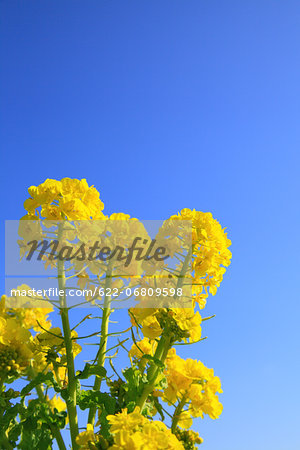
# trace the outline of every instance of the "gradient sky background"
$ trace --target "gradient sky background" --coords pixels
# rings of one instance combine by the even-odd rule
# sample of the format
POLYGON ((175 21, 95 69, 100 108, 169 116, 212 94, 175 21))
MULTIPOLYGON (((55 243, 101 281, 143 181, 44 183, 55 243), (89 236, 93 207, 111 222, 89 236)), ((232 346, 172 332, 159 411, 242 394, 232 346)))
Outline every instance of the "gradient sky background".
POLYGON ((185 207, 211 212, 227 229, 232 242, 233 261, 216 296, 210 299, 206 314, 217 313, 215 320, 205 323, 203 334, 210 338, 192 348, 187 346, 183 354, 199 358, 221 377, 224 391, 222 398, 225 410, 219 420, 195 421, 195 428, 205 440, 203 450, 296 450, 300 448, 299 415, 299 195, 300 5, 298 1, 232 1, 196 0, 108 1, 2 0, 0 4, 1 20, 1 128, 2 158, 1 245, 4 245, 3 220, 22 217, 27 186, 40 184, 47 178, 85 178, 100 190, 106 213, 122 211, 143 219, 163 219, 185 207))

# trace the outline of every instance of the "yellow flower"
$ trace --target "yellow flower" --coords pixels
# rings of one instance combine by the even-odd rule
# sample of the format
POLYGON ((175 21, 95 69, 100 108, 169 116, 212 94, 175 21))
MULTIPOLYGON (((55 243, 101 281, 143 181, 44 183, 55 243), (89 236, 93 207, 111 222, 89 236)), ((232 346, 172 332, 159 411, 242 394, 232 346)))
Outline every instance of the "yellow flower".
POLYGON ((183 331, 185 331, 190 339, 190 342, 198 341, 201 337, 201 327, 200 325, 202 321, 201 317, 198 311, 195 313, 193 308, 174 308, 170 310, 170 313, 175 320, 179 328, 183 331))
POLYGON ((157 316, 160 310, 159 309, 138 307, 130 309, 132 313, 131 320, 133 325, 138 326, 139 323, 142 327, 143 333, 145 337, 150 339, 154 339, 160 336, 162 332, 162 329, 158 321, 157 316))
MULTIPOLYGON (((56 328, 51 328, 47 331, 37 334, 34 339, 37 349, 44 351, 53 350, 61 354, 61 355, 65 355, 66 351, 63 336, 60 327, 54 327, 56 328)), ((82 351, 81 345, 77 344, 76 339, 78 335, 74 329, 71 333, 72 341, 73 352, 74 356, 78 355, 82 351)))
POLYGON ((8 315, 8 318, 0 317, 0 372, 4 378, 11 376, 17 377, 23 373, 28 367, 33 356, 32 347, 32 340, 30 332, 22 326, 16 318, 10 317, 8 315))
POLYGON ((194 281, 194 285, 199 286, 194 291, 195 301, 199 301, 202 307, 204 299, 208 294, 208 289, 211 294, 215 295, 222 280, 227 267, 230 265, 231 255, 229 248, 232 242, 227 238, 227 234, 218 221, 213 218, 212 214, 193 210, 186 208, 176 215, 173 216, 169 219, 178 220, 189 220, 192 224, 192 236, 193 250, 192 269, 195 273, 194 281))
POLYGON ((168 387, 161 394, 164 400, 170 404, 174 404, 178 400, 184 399, 185 403, 189 405, 188 414, 193 417, 202 417, 205 413, 213 419, 217 418, 222 412, 222 405, 219 401, 217 394, 222 392, 220 379, 214 375, 213 369, 209 369, 200 361, 194 360, 189 358, 185 360, 179 357, 176 353, 175 349, 171 349, 168 354, 166 362, 166 368, 165 373, 168 383, 168 387))
POLYGON ((5 337, 6 323, 5 319, 2 317, 0 317, 0 345, 2 342, 2 344, 6 343, 4 341, 5 337))
POLYGON ((62 187, 60 182, 56 180, 51 179, 47 179, 46 181, 37 187, 35 186, 31 186, 28 190, 29 194, 32 198, 34 200, 40 205, 44 204, 48 204, 50 203, 57 198, 61 191, 62 187))
POLYGON ((34 331, 40 331, 41 328, 46 329, 51 329, 51 321, 48 320, 48 314, 52 312, 54 308, 24 308, 26 309, 19 310, 18 313, 21 318, 23 324, 25 328, 29 329, 33 328, 34 331))
POLYGON ((39 343, 41 347, 44 347, 49 349, 62 346, 64 342, 63 340, 62 333, 59 327, 55 327, 50 329, 49 332, 46 331, 38 334, 35 339, 39 343))
POLYGON ((191 450, 197 450, 198 446, 195 445, 197 444, 202 444, 204 440, 200 437, 198 433, 192 430, 180 430, 178 427, 175 432, 175 434, 180 441, 183 442, 185 448, 191 450))
POLYGON ((7 344, 9 344, 15 341, 17 342, 26 343, 24 342, 29 342, 31 338, 31 333, 21 325, 17 319, 12 317, 13 318, 7 318, 6 321, 6 325, 5 334, 3 337, 7 344))
POLYGON ((187 429, 191 427, 193 422, 192 417, 191 419, 191 415, 188 411, 184 411, 180 413, 178 422, 178 426, 182 428, 187 429))
POLYGON ((129 356, 138 360, 141 359, 144 354, 153 356, 155 350, 157 346, 157 343, 153 340, 152 344, 148 338, 143 338, 142 340, 137 342, 138 343, 133 343, 132 347, 128 354, 129 356))
MULTIPOLYGON (((57 221, 62 219, 61 210, 58 205, 47 204, 42 206, 41 213, 42 217, 44 217, 48 220, 52 220, 57 221)), ((38 205, 34 207, 38 207, 40 205, 38 205)))
POLYGON ((141 325, 144 337, 151 339, 158 338, 162 333, 163 329, 161 323, 165 323, 168 322, 178 341, 189 339, 191 343, 197 341, 201 338, 201 325, 202 320, 199 312, 195 312, 193 308, 157 308, 159 309, 137 307, 131 309, 132 317, 132 324, 136 326, 141 325))
POLYGON ((132 413, 128 414, 127 409, 123 409, 122 412, 115 415, 111 415, 107 416, 107 418, 111 426, 110 430, 112 434, 122 431, 123 429, 136 430, 141 426, 146 423, 147 419, 140 414, 140 408, 136 407, 132 413))
POLYGON ((176 436, 167 428, 165 424, 159 421, 152 421, 141 415, 140 410, 137 406, 134 411, 128 414, 127 409, 122 410, 122 412, 115 415, 109 415, 107 418, 111 426, 110 430, 114 437, 114 443, 108 450, 180 450, 184 450, 183 445, 178 440, 176 436))
POLYGON ((80 180, 65 178, 60 181, 51 179, 47 179, 46 181, 38 186, 31 186, 28 190, 30 198, 25 201, 24 207, 28 212, 30 216, 36 216, 39 207, 41 207, 41 216, 48 220, 58 220, 62 219, 77 220, 81 220, 93 218, 96 219, 104 219, 102 211, 104 206, 99 197, 99 193, 93 186, 89 187, 85 179, 80 180))
MULTIPOLYGON (((33 358, 34 358, 32 363, 34 368, 37 372, 46 371, 53 371, 58 382, 67 383, 66 353, 66 350, 62 333, 59 327, 56 327, 42 333, 38 333, 33 340, 33 347, 34 351, 33 358)), ((80 353, 82 349, 80 345, 76 341, 77 333, 74 329, 71 333, 72 341, 73 355, 74 357, 80 353)))
POLYGON ((55 408, 57 411, 61 412, 65 410, 66 410, 66 403, 60 398, 62 397, 57 397, 55 394, 54 396, 50 401, 48 398, 48 402, 53 413, 55 408))
POLYGON ((96 437, 93 430, 93 426, 92 425, 88 423, 86 431, 80 433, 76 438, 76 442, 82 450, 89 450, 92 448, 98 448, 95 446, 96 438, 96 437))

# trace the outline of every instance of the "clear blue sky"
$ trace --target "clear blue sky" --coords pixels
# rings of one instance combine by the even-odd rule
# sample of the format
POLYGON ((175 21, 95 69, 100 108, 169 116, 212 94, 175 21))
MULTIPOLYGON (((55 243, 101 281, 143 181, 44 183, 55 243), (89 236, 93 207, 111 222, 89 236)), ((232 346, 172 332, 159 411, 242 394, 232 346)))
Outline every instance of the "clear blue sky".
POLYGON ((233 262, 216 297, 209 300, 207 312, 218 316, 204 326, 204 334, 210 338, 193 348, 193 355, 215 370, 222 380, 224 412, 218 421, 197 421, 196 427, 205 440, 204 450, 298 450, 300 446, 299 418, 299 205, 300 5, 298 1, 236 0, 95 1, 1 0, 1 17, 1 144, 3 153, 1 219, 13 219, 22 216, 27 187, 50 178, 85 178, 99 189, 107 213, 122 211, 143 219, 162 219, 186 206, 210 212, 227 228, 232 241, 233 262))

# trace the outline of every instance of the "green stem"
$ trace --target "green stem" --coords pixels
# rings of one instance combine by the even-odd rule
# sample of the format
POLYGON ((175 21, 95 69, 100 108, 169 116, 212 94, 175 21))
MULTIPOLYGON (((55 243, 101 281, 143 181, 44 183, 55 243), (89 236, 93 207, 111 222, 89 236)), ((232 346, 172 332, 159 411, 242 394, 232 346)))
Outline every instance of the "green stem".
MULTIPOLYGON (((149 381, 145 386, 141 395, 136 404, 142 411, 148 397, 154 390, 157 378, 161 369, 154 362, 148 370, 147 377, 149 381)), ((158 344, 154 357, 160 361, 160 362, 164 363, 167 356, 168 352, 171 347, 171 342, 172 336, 166 329, 158 344)))
POLYGON ((182 399, 181 400, 175 409, 172 421, 171 429, 172 433, 175 433, 180 416, 182 410, 186 403, 186 395, 183 395, 182 399))
MULTIPOLYGON (((111 297, 106 294, 107 290, 111 285, 111 271, 108 269, 106 276, 105 283, 104 292, 105 292, 103 308, 103 312, 101 326, 101 335, 97 360, 97 365, 103 367, 105 362, 105 358, 107 346, 108 336, 108 331, 109 319, 111 312, 110 303, 111 305, 111 297)), ((94 425, 96 412, 96 406, 92 405, 90 408, 88 418, 88 423, 94 425)), ((96 375, 93 388, 94 391, 100 391, 102 381, 102 377, 97 377, 96 375)))
MULTIPOLYGON (((67 363, 68 377, 68 398, 66 402, 69 420, 72 448, 76 450, 80 447, 76 442, 76 438, 79 434, 76 404, 76 388, 77 382, 75 372, 74 359, 72 341, 68 312, 65 289, 66 287, 64 260, 58 259, 57 265, 59 290, 64 292, 59 296, 60 304, 60 311, 63 329, 67 363)), ((60 242, 63 232, 63 223, 59 225, 58 235, 58 239, 60 242)))
POLYGON ((57 444, 59 448, 59 450, 67 450, 61 434, 59 429, 55 426, 51 424, 50 423, 50 427, 53 434, 56 440, 57 444))
POLYGON ((181 288, 183 286, 184 278, 186 274, 193 252, 193 246, 191 246, 185 258, 182 266, 181 271, 178 277, 174 298, 175 300, 178 296, 177 295, 177 289, 181 288))
MULTIPOLYGON (((145 386, 140 397, 137 402, 137 407, 138 405, 142 411, 149 395, 153 392, 160 369, 154 362, 148 370, 147 377, 149 381, 145 386)), ((160 361, 160 362, 164 363, 167 356, 168 352, 172 346, 173 342, 173 336, 169 329, 165 328, 162 335, 157 347, 154 357, 160 361)), ((185 275, 187 271, 190 260, 192 256, 193 250, 192 245, 186 256, 182 266, 180 274, 177 281, 174 299, 178 298, 177 297, 177 289, 182 287, 185 275)))

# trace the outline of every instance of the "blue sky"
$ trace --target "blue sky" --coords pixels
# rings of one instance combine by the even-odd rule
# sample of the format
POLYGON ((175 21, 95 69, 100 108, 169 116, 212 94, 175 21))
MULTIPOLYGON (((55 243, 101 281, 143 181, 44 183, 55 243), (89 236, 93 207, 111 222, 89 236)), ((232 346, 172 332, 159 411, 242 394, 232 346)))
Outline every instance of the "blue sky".
MULTIPOLYGON (((116 1, 92 0, 60 1, 4 0, 0 3, 1 17, 1 106, 2 186, 1 231, 3 244, 3 220, 22 217, 27 186, 40 184, 47 178, 85 178, 99 189, 107 213, 122 211, 143 219, 163 219, 185 207, 211 212, 225 226, 232 241, 233 261, 216 296, 209 300, 207 314, 214 313, 218 316, 205 324, 204 333, 210 338, 192 348, 192 356, 200 359, 221 377, 224 390, 222 397, 224 412, 218 421, 197 421, 195 426, 205 441, 204 450, 296 450, 300 448, 299 417, 299 261, 299 194, 300 6, 298 1, 177 1, 116 1)), ((191 347, 185 347, 182 355, 191 356, 191 347)))

